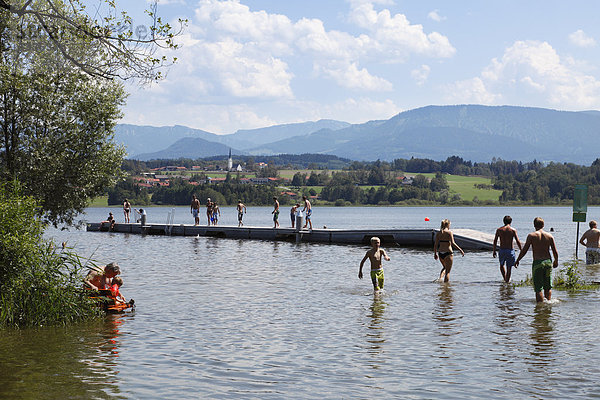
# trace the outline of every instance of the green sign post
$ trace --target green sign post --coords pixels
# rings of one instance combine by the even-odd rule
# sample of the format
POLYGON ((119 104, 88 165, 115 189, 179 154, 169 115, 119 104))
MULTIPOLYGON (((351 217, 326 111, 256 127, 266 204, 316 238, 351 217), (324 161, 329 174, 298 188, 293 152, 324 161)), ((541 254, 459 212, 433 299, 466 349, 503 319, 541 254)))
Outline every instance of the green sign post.
POLYGON ((579 222, 586 222, 587 205, 588 193, 588 186, 584 184, 577 184, 575 186, 573 208, 573 222, 577 222, 576 252, 576 258, 578 258, 579 230, 579 222))

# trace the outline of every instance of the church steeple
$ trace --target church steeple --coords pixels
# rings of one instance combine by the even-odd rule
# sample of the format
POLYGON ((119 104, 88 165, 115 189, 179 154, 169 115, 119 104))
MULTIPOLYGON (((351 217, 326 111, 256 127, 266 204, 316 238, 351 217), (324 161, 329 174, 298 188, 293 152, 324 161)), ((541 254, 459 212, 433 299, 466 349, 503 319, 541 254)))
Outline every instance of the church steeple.
POLYGON ((229 149, 228 166, 228 171, 231 171, 233 168, 233 164, 232 157, 231 148, 229 149))

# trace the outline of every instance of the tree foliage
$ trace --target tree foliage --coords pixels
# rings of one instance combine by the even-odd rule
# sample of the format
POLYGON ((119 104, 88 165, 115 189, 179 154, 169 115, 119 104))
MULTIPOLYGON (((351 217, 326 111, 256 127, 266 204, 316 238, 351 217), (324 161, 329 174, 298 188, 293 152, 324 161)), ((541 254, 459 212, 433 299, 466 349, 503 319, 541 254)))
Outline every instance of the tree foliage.
MULTIPOLYGON (((92 77, 75 66, 61 65, 59 52, 46 37, 45 47, 38 47, 35 52, 24 51, 22 41, 12 41, 16 31, 37 29, 40 22, 34 15, 24 14, 18 18, 0 9, 0 114, 0 175, 5 182, 17 178, 23 185, 25 193, 38 199, 40 214, 55 226, 62 223, 73 224, 76 216, 86 207, 89 198, 102 194, 120 174, 120 165, 125 151, 113 142, 113 128, 121 114, 119 108, 124 102, 125 94, 121 84, 92 77)), ((37 45, 45 44, 41 38, 37 38, 37 45)), ((90 61, 98 57, 89 53, 90 61)), ((89 50, 80 50, 87 54, 89 50)))
POLYGON ((21 25, 21 29, 13 32, 9 40, 30 53, 38 54, 50 49, 60 64, 74 67, 90 76, 103 79, 128 79, 132 78, 148 81, 161 79, 163 67, 175 61, 157 50, 178 48, 173 39, 181 32, 186 21, 180 19, 177 33, 170 24, 163 22, 157 14, 157 4, 155 0, 146 11, 149 24, 133 27, 133 20, 126 12, 118 10, 116 0, 100 0, 93 8, 93 15, 89 14, 84 0, 0 0, 0 14, 21 25))
POLYGON ((80 258, 65 248, 57 249, 52 242, 43 239, 44 223, 34 214, 38 204, 32 197, 23 195, 19 183, 11 182, 0 185, 0 326, 36 326, 67 322, 96 316, 99 310, 83 295, 82 280, 85 265, 80 258))

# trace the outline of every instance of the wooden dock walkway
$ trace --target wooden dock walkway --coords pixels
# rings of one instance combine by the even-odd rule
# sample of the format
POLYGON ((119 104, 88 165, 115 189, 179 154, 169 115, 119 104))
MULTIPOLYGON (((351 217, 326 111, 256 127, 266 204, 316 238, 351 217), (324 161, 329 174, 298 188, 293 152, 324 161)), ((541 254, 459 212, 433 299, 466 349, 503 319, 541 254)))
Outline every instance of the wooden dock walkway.
MULTIPOLYGON (((437 230, 431 229, 327 229, 297 230, 293 228, 281 228, 245 226, 241 227, 229 226, 197 226, 185 224, 176 225, 158 224, 147 224, 143 226, 138 223, 125 224, 121 223, 114 226, 113 232, 135 234, 185 236, 194 236, 260 240, 328 243, 333 244, 369 244, 371 237, 376 236, 380 238, 383 245, 395 245, 411 247, 432 247, 437 230)), ((470 229, 453 229, 456 243, 463 249, 476 250, 491 250, 494 236, 490 234, 470 229)), ((87 231, 108 232, 106 224, 102 228, 100 223, 88 223, 87 231)))

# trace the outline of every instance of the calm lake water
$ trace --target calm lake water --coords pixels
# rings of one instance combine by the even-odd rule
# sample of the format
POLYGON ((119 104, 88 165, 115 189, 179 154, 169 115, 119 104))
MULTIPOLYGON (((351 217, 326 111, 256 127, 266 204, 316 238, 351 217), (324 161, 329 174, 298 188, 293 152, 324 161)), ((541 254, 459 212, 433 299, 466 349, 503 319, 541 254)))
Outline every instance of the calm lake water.
MULTIPOLYGON (((102 263, 117 261, 123 269, 123 295, 136 300, 135 312, 80 326, 0 331, 0 398, 15 399, 62 398, 134 399, 165 398, 239 398, 276 399, 303 398, 600 398, 600 314, 600 292, 590 291, 573 294, 554 290, 555 303, 536 305, 532 288, 503 285, 496 261, 489 252, 468 252, 464 258, 456 257, 449 285, 433 282, 441 270, 430 249, 386 247, 392 261, 385 262, 385 293, 374 298, 369 279, 357 279, 358 265, 368 247, 187 237, 150 236, 53 230, 48 233, 58 242, 66 240, 80 255, 90 256, 102 263)), ((493 233, 506 213, 512 215, 522 241, 531 230, 533 217, 543 216, 547 229, 554 227, 561 262, 574 257, 577 224, 571 222, 571 208, 314 208, 314 227, 347 228, 379 227, 410 228, 438 227, 441 218, 451 218, 453 228, 470 228, 493 233)), ((250 207, 245 218, 246 225, 271 226, 270 208, 250 207)), ((148 208, 148 222, 165 223, 170 208, 148 208)), ((175 223, 194 223, 187 207, 175 208, 175 223)), ((221 222, 225 225, 238 225, 233 207, 224 207, 221 222)), ((109 208, 88 209, 87 219, 96 222, 106 218, 109 208)), ((531 254, 513 274, 513 279, 521 281, 530 270, 531 254)), ((600 268, 586 267, 584 274, 600 281, 600 268)), ((600 219, 600 208, 589 208, 588 218, 600 219)), ((124 220, 120 209, 112 209, 119 222, 124 220)), ((282 226, 288 226, 287 213, 281 213, 282 226)))

